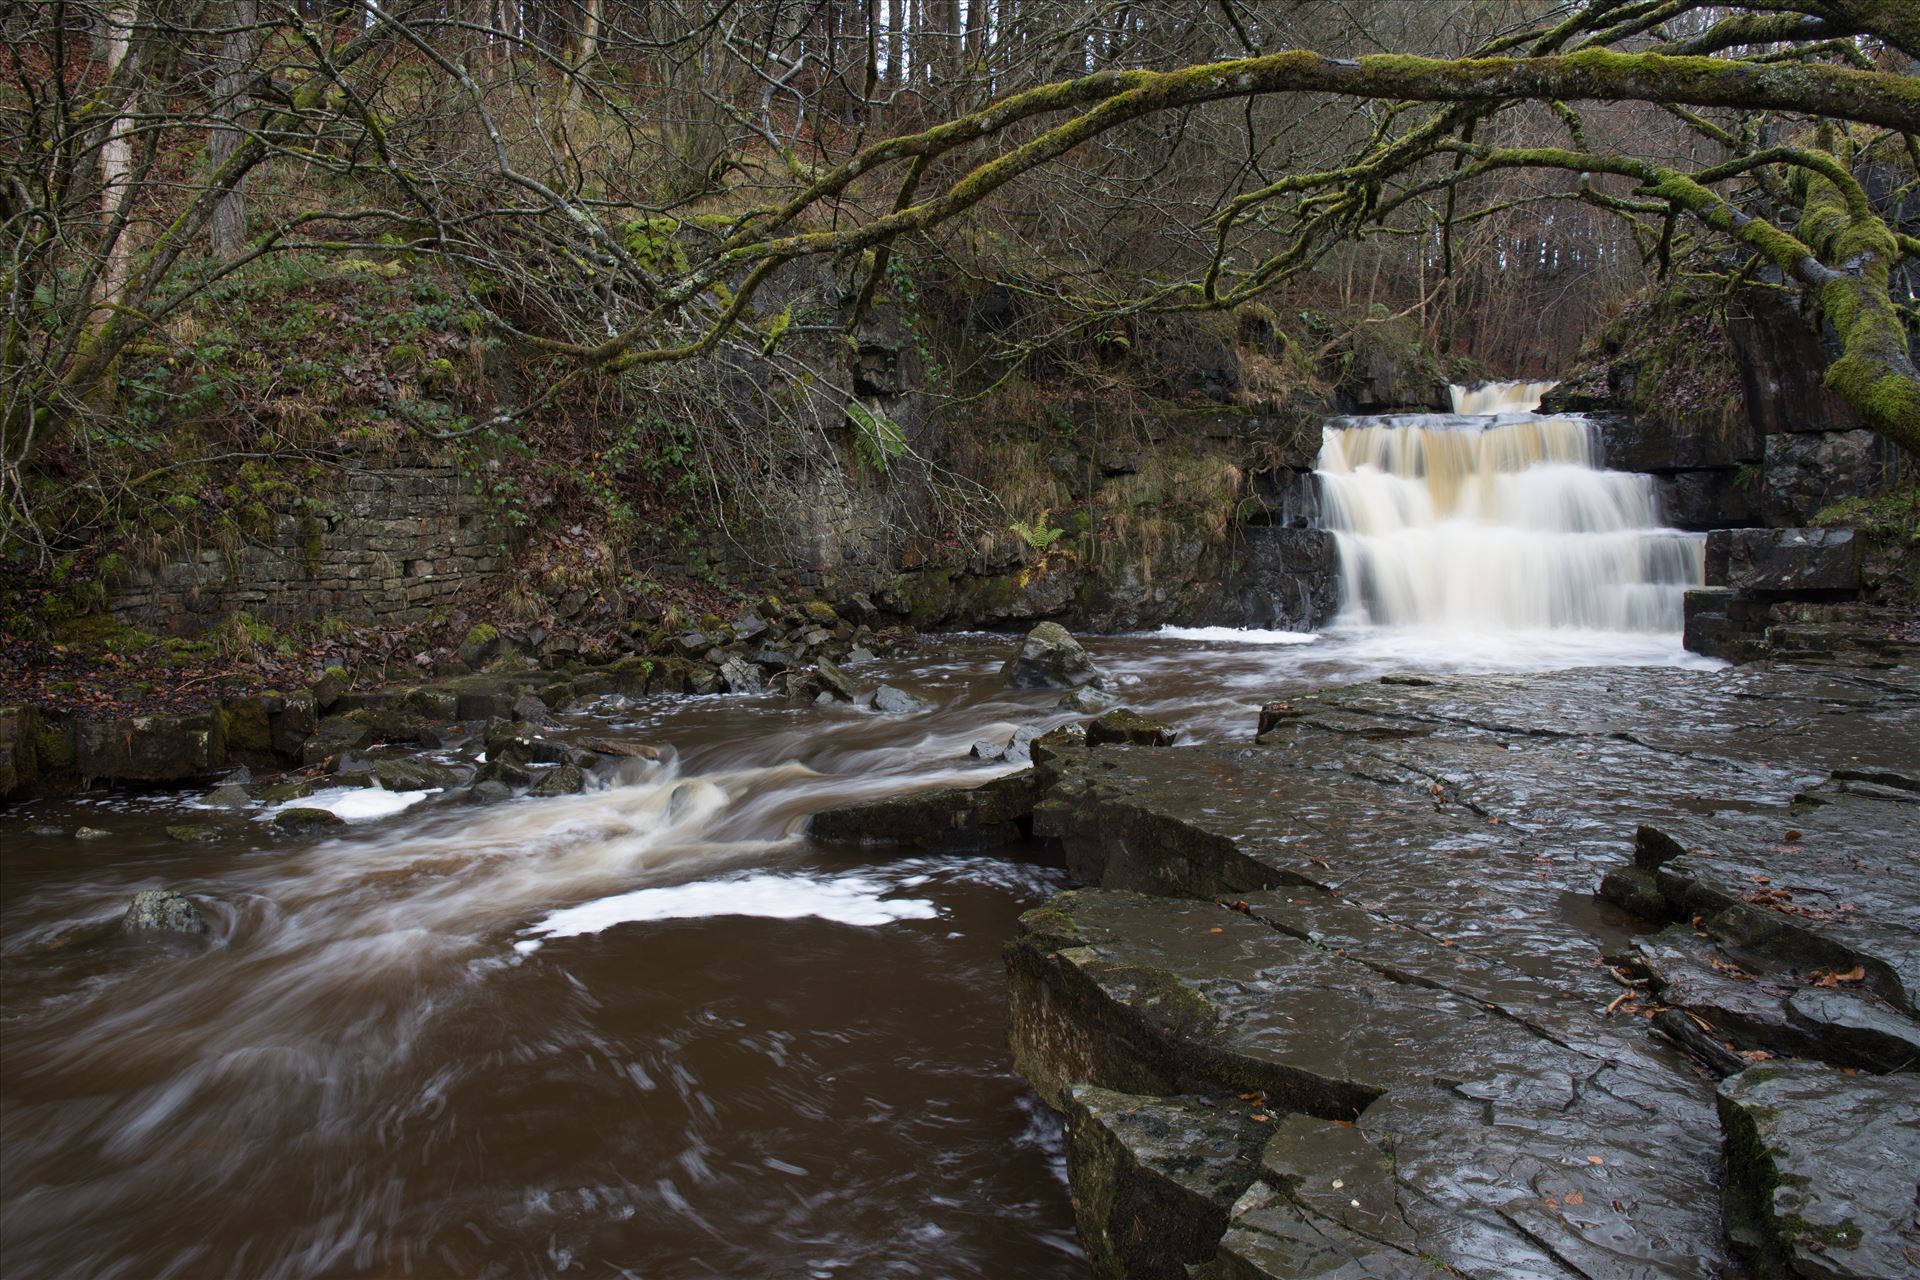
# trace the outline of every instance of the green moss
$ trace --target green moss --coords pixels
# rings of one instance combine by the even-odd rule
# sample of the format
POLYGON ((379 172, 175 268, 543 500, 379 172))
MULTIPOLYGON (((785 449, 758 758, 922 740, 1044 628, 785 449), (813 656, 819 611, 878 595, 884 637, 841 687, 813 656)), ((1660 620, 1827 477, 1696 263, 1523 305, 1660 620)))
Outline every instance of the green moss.
POLYGON ((226 617, 208 634, 215 651, 230 657, 248 658, 280 648, 282 643, 271 626, 241 609, 226 617))
POLYGON ((1076 919, 1064 910, 1049 906, 1031 910, 1020 916, 1020 925, 1024 932, 1045 948, 1056 950, 1077 945, 1082 941, 1076 919))
POLYGON ((1126 988, 1128 1005, 1183 1035, 1204 1034, 1218 1023, 1218 1011, 1202 994, 1184 983, 1171 972, 1157 968, 1124 966, 1116 968, 1107 980, 1118 980, 1126 988))
POLYGON ((259 696, 220 700, 218 708, 223 740, 230 749, 264 754, 271 750, 271 731, 264 701, 259 696))
POLYGON ((496 627, 486 622, 472 626, 466 635, 461 647, 483 648, 498 639, 499 633, 496 627))
POLYGON ((35 753, 39 769, 57 772, 72 770, 76 757, 75 733, 72 724, 52 724, 42 723, 34 730, 33 739, 35 753))
POLYGON ((1875 496, 1850 498, 1824 508, 1815 514, 1814 523, 1821 525, 1844 525, 1854 527, 1875 537, 1906 541, 1920 546, 1920 483, 1875 496))
POLYGON ((158 640, 153 634, 131 627, 112 615, 101 613, 69 617, 52 627, 52 636, 56 642, 86 653, 110 653, 124 655, 142 652, 154 646, 158 640))

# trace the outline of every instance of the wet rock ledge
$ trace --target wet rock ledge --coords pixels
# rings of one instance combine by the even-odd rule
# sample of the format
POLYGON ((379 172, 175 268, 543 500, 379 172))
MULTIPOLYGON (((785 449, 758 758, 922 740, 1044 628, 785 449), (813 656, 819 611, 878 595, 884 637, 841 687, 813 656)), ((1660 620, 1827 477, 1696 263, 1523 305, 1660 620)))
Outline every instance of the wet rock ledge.
POLYGON ((1080 887, 1027 914, 1008 949, 1014 1062, 1066 1119, 1076 1214, 1096 1275, 1127 1278, 1912 1276, 1920 1273, 1920 1021, 1920 668, 1806 666, 1698 671, 1595 670, 1526 677, 1399 679, 1300 696, 1264 709, 1257 742, 1168 749, 1057 731, 1034 742, 1035 770, 968 807, 935 795, 947 841, 967 812, 1005 828, 1015 794, 1031 795, 1034 834, 1059 841, 1080 887))

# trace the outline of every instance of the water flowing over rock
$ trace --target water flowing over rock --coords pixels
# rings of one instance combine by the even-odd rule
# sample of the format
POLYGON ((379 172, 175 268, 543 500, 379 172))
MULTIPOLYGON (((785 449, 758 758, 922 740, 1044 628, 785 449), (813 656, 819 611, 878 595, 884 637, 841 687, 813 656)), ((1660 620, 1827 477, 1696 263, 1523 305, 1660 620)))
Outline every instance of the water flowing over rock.
POLYGON ((1532 413, 1539 409, 1543 396, 1557 384, 1551 381, 1490 382, 1471 387, 1455 385, 1449 387, 1452 410, 1455 415, 1477 416, 1507 413, 1532 413))
POLYGON ((918 714, 932 709, 933 704, 927 700, 890 685, 882 685, 875 690, 871 700, 873 710, 885 715, 898 716, 918 714))
POLYGON ((275 827, 285 832, 304 833, 346 826, 344 819, 327 809, 301 806, 287 808, 274 815, 272 820, 275 827))
POLYGON ((1704 580, 1701 538, 1664 527, 1652 477, 1600 470, 1592 425, 1580 418, 1509 414, 1496 417, 1426 415, 1337 421, 1326 429, 1318 470, 1326 521, 1338 545, 1347 620, 1362 623, 1504 629, 1582 628, 1602 631, 1679 633, 1683 593, 1704 580))
POLYGON ((1101 680, 1101 673, 1079 641, 1057 623, 1043 622, 1033 628, 1024 639, 1019 650, 1002 667, 1002 678, 1009 688, 1034 689, 1044 688, 1071 689, 1101 680))

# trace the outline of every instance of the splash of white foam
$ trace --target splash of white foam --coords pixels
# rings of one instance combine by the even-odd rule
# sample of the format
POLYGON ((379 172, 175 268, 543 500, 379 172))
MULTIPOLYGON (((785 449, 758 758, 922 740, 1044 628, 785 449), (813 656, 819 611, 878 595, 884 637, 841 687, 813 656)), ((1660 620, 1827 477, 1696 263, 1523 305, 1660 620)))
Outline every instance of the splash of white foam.
POLYGON ((855 926, 876 926, 901 920, 937 918, 939 911, 929 899, 882 898, 889 886, 860 876, 825 880, 762 874, 637 890, 559 910, 524 931, 530 935, 514 945, 523 955, 539 949, 545 939, 590 935, 622 923, 732 916, 751 916, 780 919, 815 917, 855 926))
POLYGON ((350 788, 343 787, 323 790, 275 807, 267 816, 287 808, 306 808, 323 809, 350 823, 374 820, 401 812, 421 802, 434 792, 427 790, 405 791, 388 791, 378 788, 350 788))
POLYGON ((1237 628, 1220 626, 1198 627, 1165 626, 1153 634, 1161 638, 1213 642, 1225 642, 1242 645, 1303 645, 1317 643, 1322 637, 1317 633, 1237 628))

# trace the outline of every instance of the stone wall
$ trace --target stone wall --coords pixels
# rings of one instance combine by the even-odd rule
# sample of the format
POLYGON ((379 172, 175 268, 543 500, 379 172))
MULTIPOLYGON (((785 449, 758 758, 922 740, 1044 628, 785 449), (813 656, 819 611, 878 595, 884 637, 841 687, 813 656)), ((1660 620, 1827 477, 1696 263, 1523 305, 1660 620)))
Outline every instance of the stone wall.
POLYGON ((131 625, 178 635, 195 634, 240 611, 276 627, 335 618, 351 623, 405 624, 421 621, 506 567, 502 533, 487 517, 484 504, 452 463, 424 461, 407 466, 346 465, 332 472, 308 498, 309 515, 276 515, 265 532, 241 534, 230 547, 197 549, 131 574, 116 585, 113 613, 131 625))

